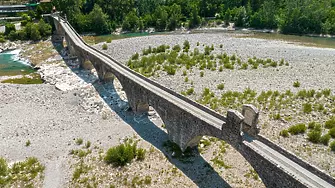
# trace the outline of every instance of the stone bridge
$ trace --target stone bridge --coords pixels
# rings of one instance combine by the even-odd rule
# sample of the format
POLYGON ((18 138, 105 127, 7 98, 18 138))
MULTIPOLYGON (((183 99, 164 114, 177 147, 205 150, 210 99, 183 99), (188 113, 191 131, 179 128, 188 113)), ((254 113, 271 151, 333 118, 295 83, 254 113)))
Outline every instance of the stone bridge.
POLYGON ((211 136, 224 140, 242 154, 255 170, 264 183, 268 187, 334 187, 335 181, 332 177, 315 167, 309 164, 293 154, 283 149, 270 141, 263 136, 258 134, 259 130, 257 124, 259 113, 252 105, 244 105, 241 113, 235 110, 229 110, 226 117, 219 114, 214 111, 195 102, 131 70, 111 57, 92 47, 86 44, 68 22, 55 13, 52 17, 56 32, 53 38, 62 40, 65 39, 71 55, 75 56, 82 62, 89 60, 93 65, 97 72, 100 80, 104 80, 109 79, 114 76, 120 81, 127 96, 128 102, 131 108, 135 112, 147 112, 150 104, 160 116, 166 127, 170 140, 176 143, 184 150, 188 147, 192 147, 197 146, 202 136, 211 136))

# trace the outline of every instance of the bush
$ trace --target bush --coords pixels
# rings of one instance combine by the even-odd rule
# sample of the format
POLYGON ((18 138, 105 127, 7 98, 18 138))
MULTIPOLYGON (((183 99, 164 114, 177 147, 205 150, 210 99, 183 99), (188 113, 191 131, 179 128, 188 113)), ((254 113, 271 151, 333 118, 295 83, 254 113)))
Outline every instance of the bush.
POLYGON ((83 139, 81 138, 77 138, 75 142, 77 145, 81 145, 83 143, 83 139))
POLYGON ((333 142, 332 141, 330 145, 331 151, 335 151, 335 141, 334 141, 333 142))
POLYGON ((204 72, 202 70, 200 73, 200 77, 203 77, 204 76, 204 72))
POLYGON ((194 88, 192 87, 193 88, 189 88, 186 92, 187 95, 192 95, 194 92, 194 88))
POLYGON ((104 43, 102 46, 103 51, 104 50, 107 50, 108 48, 107 44, 104 43))
POLYGON ((110 148, 106 153, 104 160, 107 164, 112 164, 116 166, 123 166, 131 162, 136 156, 139 160, 143 160, 146 152, 144 149, 137 149, 137 143, 131 140, 127 140, 126 142, 117 146, 110 148))
POLYGON ((111 43, 112 41, 112 39, 110 38, 106 40, 106 43, 111 43))
POLYGON ((14 41, 18 39, 18 37, 17 32, 13 31, 11 31, 8 36, 8 38, 10 41, 14 41))
POLYGON ((218 85, 217 84, 217 89, 222 90, 224 89, 224 84, 222 83, 218 85))
POLYGON ((327 134, 323 135, 320 139, 320 143, 321 143, 327 146, 331 137, 329 134, 327 134))
POLYGON ((335 127, 335 117, 332 117, 331 119, 325 122, 325 126, 327 129, 331 129, 335 127))
POLYGON ((224 45, 220 44, 220 48, 223 48, 223 46, 224 45))
POLYGON ((181 48, 180 45, 176 45, 171 49, 177 52, 180 52, 181 48))
POLYGON ((306 113, 311 113, 312 111, 312 105, 310 103, 307 103, 303 104, 303 112, 306 113))
POLYGON ((288 130, 284 129, 285 130, 280 131, 280 136, 284 137, 288 137, 289 135, 288 130))
POLYGON ((185 50, 188 49, 186 50, 190 49, 190 44, 188 40, 185 40, 183 44, 183 49, 185 50))
POLYGON ((15 25, 11 23, 7 23, 5 26, 5 33, 3 34, 8 35, 13 31, 15 32, 16 30, 15 25))
POLYGON ((303 133, 306 131, 306 125, 302 123, 300 124, 299 124, 289 127, 288 132, 293 135, 295 135, 303 133))
POLYGON ((293 87, 297 87, 296 88, 300 87, 300 82, 299 81, 295 81, 293 84, 293 87))
MULTIPOLYGON (((0 158, 0 177, 4 177, 7 176, 8 170, 8 165, 5 159, 1 157, 0 158)), ((1 185, 1 180, 0 183, 1 185)))
POLYGON ((312 142, 313 143, 319 143, 320 141, 321 136, 321 132, 320 131, 316 131, 314 130, 308 133, 308 140, 312 142))
POLYGON ((138 60, 139 59, 139 55, 140 54, 136 53, 130 58, 133 60, 138 60))
POLYGON ((330 129, 328 133, 332 138, 335 138, 335 127, 331 129, 330 129))

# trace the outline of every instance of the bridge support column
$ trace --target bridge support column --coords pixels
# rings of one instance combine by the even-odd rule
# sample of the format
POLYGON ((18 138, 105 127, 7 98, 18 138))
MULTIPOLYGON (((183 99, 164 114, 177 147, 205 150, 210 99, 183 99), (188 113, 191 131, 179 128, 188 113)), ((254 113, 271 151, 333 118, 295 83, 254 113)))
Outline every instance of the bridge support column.
MULTIPOLYGON (((229 135, 228 139, 230 140, 230 143, 236 143, 235 147, 238 147, 239 144, 242 143, 242 123, 244 120, 244 116, 239 112, 235 110, 228 110, 227 115, 227 120, 225 125, 222 126, 228 126, 229 130, 232 132, 228 133, 229 135)), ((222 130, 226 131, 228 129, 226 128, 222 128, 222 130)), ((225 131, 224 134, 227 134, 225 131)))

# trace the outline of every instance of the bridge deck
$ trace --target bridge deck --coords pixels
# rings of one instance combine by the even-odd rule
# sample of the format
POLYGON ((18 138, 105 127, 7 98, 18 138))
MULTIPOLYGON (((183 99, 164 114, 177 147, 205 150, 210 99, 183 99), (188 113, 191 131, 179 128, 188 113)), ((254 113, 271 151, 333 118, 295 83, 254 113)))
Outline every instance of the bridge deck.
POLYGON ((244 139, 243 143, 250 147, 259 153, 270 161, 274 162, 279 168, 283 169, 290 174, 305 184, 309 187, 323 188, 328 188, 333 187, 332 185, 317 176, 286 157, 263 143, 257 140, 252 139, 251 137, 245 136, 244 135, 244 139))

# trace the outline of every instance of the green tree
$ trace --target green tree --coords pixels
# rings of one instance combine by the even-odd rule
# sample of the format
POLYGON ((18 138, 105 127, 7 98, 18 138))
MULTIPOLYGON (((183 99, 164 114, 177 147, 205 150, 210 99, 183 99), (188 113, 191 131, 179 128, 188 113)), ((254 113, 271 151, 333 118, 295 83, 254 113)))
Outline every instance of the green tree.
POLYGON ((45 23, 43 19, 41 19, 38 24, 38 29, 41 36, 44 37, 50 36, 52 32, 52 28, 50 24, 45 23))
POLYGON ((30 35, 30 39, 34 41, 42 40, 41 39, 41 35, 39 31, 38 25, 34 24, 33 24, 31 28, 30 35))
POLYGON ((15 25, 12 23, 7 23, 5 26, 5 33, 3 34, 8 35, 12 32, 10 31, 13 31, 15 32, 16 30, 15 25))
POLYGON ((99 5, 95 4, 93 9, 89 14, 89 18, 91 26, 92 26, 92 30, 97 34, 109 34, 111 31, 110 26, 108 22, 108 16, 104 13, 103 12, 99 5))
POLYGON ((200 25, 201 23, 201 19, 199 15, 199 11, 197 6, 196 8, 195 4, 192 8, 192 11, 190 16, 189 25, 190 28, 194 28, 200 25))
POLYGON ((126 31, 130 31, 134 32, 138 30, 140 22, 139 24, 139 18, 137 17, 135 9, 133 10, 126 15, 128 16, 126 16, 124 21, 122 25, 122 30, 126 31))
POLYGON ((153 19, 155 23, 155 28, 160 31, 162 31, 166 29, 167 25, 168 18, 168 14, 164 6, 159 6, 156 10, 154 14, 153 19))
POLYGON ((174 30, 178 27, 180 26, 180 20, 182 16, 181 11, 181 6, 176 4, 173 4, 170 8, 169 6, 170 11, 169 12, 168 29, 170 30, 174 30))

